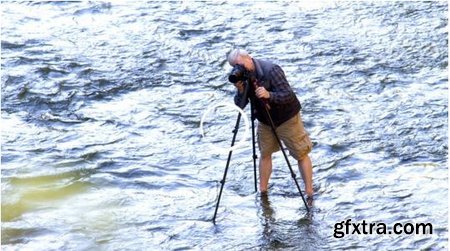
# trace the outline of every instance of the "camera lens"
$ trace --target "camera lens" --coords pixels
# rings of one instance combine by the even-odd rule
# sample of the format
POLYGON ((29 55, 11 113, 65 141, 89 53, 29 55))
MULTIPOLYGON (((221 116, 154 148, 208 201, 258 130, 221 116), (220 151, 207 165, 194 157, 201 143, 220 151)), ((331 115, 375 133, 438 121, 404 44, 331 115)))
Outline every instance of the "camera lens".
POLYGON ((228 78, 231 83, 236 83, 239 81, 246 80, 246 70, 242 65, 236 64, 238 65, 235 65, 231 71, 231 72, 228 78))

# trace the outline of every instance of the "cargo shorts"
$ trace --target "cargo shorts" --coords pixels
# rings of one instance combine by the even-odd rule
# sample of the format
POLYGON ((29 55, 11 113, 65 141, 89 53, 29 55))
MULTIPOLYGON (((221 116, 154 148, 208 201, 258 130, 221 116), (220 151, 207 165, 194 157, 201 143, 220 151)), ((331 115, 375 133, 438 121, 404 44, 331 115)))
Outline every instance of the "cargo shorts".
MULTIPOLYGON (((287 148, 291 156, 298 161, 304 158, 307 154, 311 152, 312 148, 312 144, 310 139, 307 133, 304 128, 300 113, 296 115, 276 128, 276 132, 279 138, 287 148)), ((259 148, 261 156, 266 156, 271 154, 280 150, 280 148, 275 136, 272 131, 271 127, 263 123, 259 122, 257 130, 259 148)))

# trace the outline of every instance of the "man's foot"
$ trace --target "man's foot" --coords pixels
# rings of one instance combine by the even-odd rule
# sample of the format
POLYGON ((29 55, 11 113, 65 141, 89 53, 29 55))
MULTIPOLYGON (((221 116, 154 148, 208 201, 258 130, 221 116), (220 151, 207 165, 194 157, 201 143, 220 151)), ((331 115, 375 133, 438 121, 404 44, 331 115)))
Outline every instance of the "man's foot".
POLYGON ((261 197, 267 197, 268 195, 268 191, 267 190, 265 191, 261 191, 260 194, 261 197))
POLYGON ((307 196, 308 197, 313 197, 314 191, 312 187, 308 189, 308 188, 305 187, 305 193, 307 196))
POLYGON ((308 195, 306 199, 306 200, 308 207, 312 207, 313 205, 313 196, 312 195, 308 195))

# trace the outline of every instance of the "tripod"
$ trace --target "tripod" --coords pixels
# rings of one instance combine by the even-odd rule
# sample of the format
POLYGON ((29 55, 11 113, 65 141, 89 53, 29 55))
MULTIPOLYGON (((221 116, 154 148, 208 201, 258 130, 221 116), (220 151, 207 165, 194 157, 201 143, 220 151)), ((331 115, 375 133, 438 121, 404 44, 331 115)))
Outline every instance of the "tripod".
MULTIPOLYGON (((257 98, 254 94, 254 88, 250 80, 246 80, 244 84, 245 86, 240 106, 242 108, 244 107, 248 99, 250 99, 250 103, 252 131, 253 162, 254 168, 254 184, 255 192, 257 192, 256 162, 257 157, 256 153, 255 144, 255 130, 254 121, 256 117, 254 113, 255 102, 263 102, 263 100, 257 98)), ((270 115, 268 106, 264 103, 264 114, 270 123, 271 130, 275 137, 279 145, 287 164, 293 179, 299 192, 308 213, 310 211, 301 189, 296 178, 296 175, 291 166, 286 153, 279 138, 274 125, 271 115, 270 115)), ((215 224, 217 213, 223 190, 225 183, 228 170, 233 150, 230 150, 228 156, 225 169, 222 180, 220 181, 221 185, 219 196, 217 201, 213 218, 213 223, 215 224)), ((241 113, 239 113, 236 122, 233 132, 233 135, 231 143, 231 147, 233 147, 235 142, 241 118, 241 113)))

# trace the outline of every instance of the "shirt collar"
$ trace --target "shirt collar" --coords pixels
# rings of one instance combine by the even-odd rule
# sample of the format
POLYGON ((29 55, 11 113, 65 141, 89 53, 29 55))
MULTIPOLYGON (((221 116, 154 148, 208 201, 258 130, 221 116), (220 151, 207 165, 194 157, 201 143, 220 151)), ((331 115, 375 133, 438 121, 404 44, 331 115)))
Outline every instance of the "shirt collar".
POLYGON ((255 68, 256 76, 257 79, 263 79, 264 77, 263 73, 259 60, 252 58, 253 63, 255 68))

